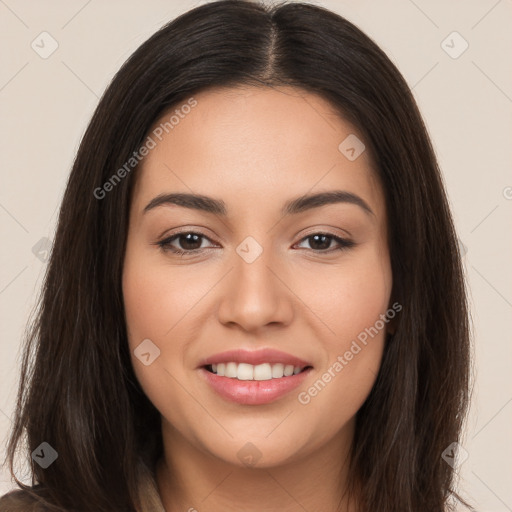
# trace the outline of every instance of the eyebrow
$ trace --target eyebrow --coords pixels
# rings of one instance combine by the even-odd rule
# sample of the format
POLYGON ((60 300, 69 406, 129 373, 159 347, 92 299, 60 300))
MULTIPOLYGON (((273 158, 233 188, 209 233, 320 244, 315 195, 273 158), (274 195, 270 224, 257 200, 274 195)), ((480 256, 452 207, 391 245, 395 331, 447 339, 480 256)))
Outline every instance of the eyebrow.
MULTIPOLYGON (((340 190, 331 191, 305 195, 295 198, 286 202, 281 211, 282 215, 292 215, 301 213, 308 210, 332 204, 343 203, 356 205, 369 215, 376 216, 367 203, 359 196, 351 192, 340 190)), ((201 211, 225 217, 228 212, 225 202, 221 199, 217 199, 203 195, 187 193, 168 193, 158 195, 147 204, 143 211, 145 213, 160 206, 169 205, 171 204, 187 208, 201 211)))

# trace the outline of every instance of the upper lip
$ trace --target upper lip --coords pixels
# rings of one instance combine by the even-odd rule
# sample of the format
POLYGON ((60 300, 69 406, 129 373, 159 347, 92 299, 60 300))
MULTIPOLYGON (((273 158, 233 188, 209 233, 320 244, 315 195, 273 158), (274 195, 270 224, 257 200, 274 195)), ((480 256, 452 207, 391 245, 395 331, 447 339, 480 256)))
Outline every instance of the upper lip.
POLYGON ((303 368, 311 365, 306 361, 290 354, 269 348, 252 351, 241 349, 227 351, 213 355, 204 359, 200 362, 199 367, 203 367, 213 364, 232 362, 239 363, 247 363, 253 365, 268 363, 272 364, 281 363, 285 365, 291 365, 303 368))

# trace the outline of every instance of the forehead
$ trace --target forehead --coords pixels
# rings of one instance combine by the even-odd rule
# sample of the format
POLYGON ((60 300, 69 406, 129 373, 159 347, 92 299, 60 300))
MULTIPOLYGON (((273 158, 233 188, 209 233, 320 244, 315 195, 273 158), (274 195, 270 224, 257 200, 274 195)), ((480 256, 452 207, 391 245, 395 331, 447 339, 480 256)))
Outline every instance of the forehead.
POLYGON ((360 151, 363 141, 357 129, 339 116, 328 102, 318 95, 295 88, 236 87, 207 90, 193 96, 193 102, 187 101, 175 106, 155 123, 149 133, 157 145, 147 154, 139 167, 134 196, 134 205, 139 212, 158 193, 178 191, 227 198, 228 208, 237 214, 257 204, 261 207, 266 205, 280 207, 287 198, 324 190, 341 189, 363 196, 377 214, 383 215, 383 197, 368 151, 364 151, 355 159, 347 158, 347 144, 360 151))

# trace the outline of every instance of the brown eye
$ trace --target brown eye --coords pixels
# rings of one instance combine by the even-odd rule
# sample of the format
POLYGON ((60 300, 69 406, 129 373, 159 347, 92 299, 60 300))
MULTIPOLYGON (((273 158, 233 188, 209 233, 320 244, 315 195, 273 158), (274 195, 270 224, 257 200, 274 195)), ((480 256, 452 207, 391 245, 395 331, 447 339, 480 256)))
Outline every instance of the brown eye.
POLYGON ((193 253, 201 251, 206 248, 201 247, 204 239, 209 240, 205 235, 197 232, 182 232, 173 235, 157 243, 164 251, 170 251, 176 254, 184 255, 188 253, 193 253))
POLYGON ((331 252, 333 251, 347 249, 354 246, 355 242, 345 239, 339 237, 329 233, 315 233, 304 238, 301 242, 308 241, 312 250, 316 252, 331 252), (332 248, 330 244, 334 241, 338 245, 332 248))
POLYGON ((178 244, 181 249, 188 250, 196 250, 200 248, 202 244, 202 240, 201 235, 194 233, 188 233, 186 234, 181 234, 174 238, 178 241, 178 244))

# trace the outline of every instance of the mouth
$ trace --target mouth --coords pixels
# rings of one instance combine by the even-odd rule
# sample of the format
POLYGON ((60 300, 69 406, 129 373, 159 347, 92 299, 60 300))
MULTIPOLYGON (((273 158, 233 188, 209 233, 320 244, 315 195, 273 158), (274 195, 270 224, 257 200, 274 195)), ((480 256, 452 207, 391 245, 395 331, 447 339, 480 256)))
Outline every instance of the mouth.
POLYGON ((277 363, 264 363, 256 365, 245 363, 239 363, 231 361, 223 363, 210 364, 203 366, 204 369, 220 377, 225 377, 242 381, 263 381, 286 378, 299 374, 313 367, 309 365, 299 365, 295 366, 291 364, 277 363))
POLYGON ((291 391, 301 385, 307 377, 313 370, 313 366, 307 361, 283 352, 268 348, 255 351, 241 350, 234 350, 217 354, 201 361, 197 368, 200 376, 212 391, 225 400, 242 405, 261 405, 268 404, 282 398, 289 398, 291 391))

